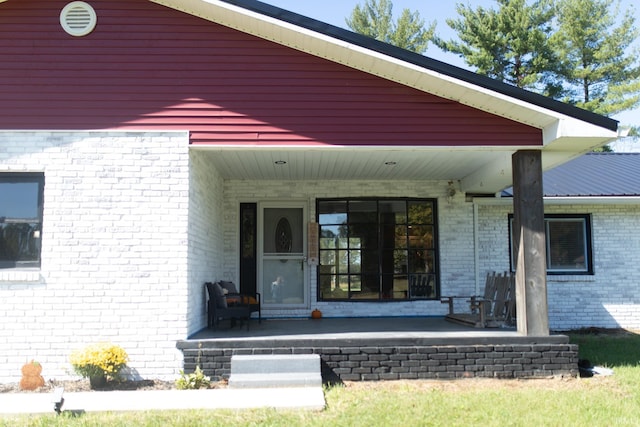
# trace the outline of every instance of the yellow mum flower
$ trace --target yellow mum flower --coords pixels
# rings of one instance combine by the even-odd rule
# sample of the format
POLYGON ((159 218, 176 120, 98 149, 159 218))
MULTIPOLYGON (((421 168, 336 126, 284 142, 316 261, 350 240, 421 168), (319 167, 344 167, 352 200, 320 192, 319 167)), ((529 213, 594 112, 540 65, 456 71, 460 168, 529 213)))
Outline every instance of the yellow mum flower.
POLYGON ((128 361, 128 355, 124 349, 111 343, 102 342, 100 343, 92 344, 82 349, 73 351, 70 357, 70 361, 75 371, 80 375, 84 377, 103 376, 115 377, 126 365, 128 361))

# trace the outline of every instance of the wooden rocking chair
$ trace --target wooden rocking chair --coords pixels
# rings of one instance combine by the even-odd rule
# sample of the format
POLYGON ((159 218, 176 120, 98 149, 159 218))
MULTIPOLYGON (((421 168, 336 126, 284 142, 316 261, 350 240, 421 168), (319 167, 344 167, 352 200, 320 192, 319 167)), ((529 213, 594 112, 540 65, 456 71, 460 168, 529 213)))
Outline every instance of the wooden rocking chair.
POLYGON ((484 293, 482 296, 450 296, 441 298, 441 303, 445 303, 449 305, 449 312, 445 317, 446 320, 479 328, 512 326, 515 319, 515 275, 511 273, 497 274, 494 272, 487 274, 484 293), (470 309, 470 313, 456 313, 454 310, 454 300, 463 298, 468 300, 470 309))

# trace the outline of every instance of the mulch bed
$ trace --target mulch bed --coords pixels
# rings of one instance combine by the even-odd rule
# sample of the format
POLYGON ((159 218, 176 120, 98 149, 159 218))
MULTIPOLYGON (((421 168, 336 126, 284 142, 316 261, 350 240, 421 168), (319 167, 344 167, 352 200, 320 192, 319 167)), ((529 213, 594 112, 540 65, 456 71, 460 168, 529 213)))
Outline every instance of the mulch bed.
POLYGON ((34 391, 22 390, 18 383, 14 383, 0 384, 0 393, 14 393, 18 392, 25 393, 50 393, 57 387, 64 387, 65 392, 104 391, 119 390, 160 390, 175 389, 175 383, 168 381, 151 380, 129 381, 108 381, 105 386, 95 390, 91 389, 87 378, 82 380, 69 380, 65 381, 53 380, 46 381, 44 386, 39 388, 34 391))
MULTIPOLYGON (((118 390, 122 391, 135 390, 169 390, 176 389, 175 381, 147 380, 115 381, 108 381, 105 386, 94 390, 90 387, 88 378, 81 380, 68 380, 64 381, 56 380, 50 380, 46 381, 44 386, 39 388, 34 391, 23 390, 19 387, 19 383, 12 383, 0 384, 0 393, 51 393, 57 387, 64 387, 65 392, 111 391, 118 390)), ((222 381, 217 383, 212 383, 209 388, 219 388, 226 387, 226 382, 222 381)))

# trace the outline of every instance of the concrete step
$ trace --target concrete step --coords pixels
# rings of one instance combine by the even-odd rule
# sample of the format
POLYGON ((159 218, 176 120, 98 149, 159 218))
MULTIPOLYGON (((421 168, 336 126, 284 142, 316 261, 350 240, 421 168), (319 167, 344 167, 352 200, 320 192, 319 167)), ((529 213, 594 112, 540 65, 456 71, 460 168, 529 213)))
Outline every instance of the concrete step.
POLYGON ((228 384, 230 388, 258 388, 281 387, 313 387, 322 385, 319 355, 236 355, 231 357, 231 372, 228 384))

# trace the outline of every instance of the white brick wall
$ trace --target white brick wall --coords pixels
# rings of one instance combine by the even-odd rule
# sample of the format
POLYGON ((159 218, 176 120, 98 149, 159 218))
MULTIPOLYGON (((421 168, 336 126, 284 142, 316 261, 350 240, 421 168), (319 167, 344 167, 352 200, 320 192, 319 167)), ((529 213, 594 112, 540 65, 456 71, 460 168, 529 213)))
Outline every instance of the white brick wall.
POLYGON ((69 375, 68 357, 72 350, 92 342, 107 340, 122 346, 130 356, 131 374, 149 378, 175 377, 181 365, 181 356, 174 343, 187 335, 188 289, 187 251, 189 210, 189 173, 188 134, 184 132, 157 133, 113 132, 7 132, 0 134, 0 171, 44 171, 45 177, 41 271, 21 272, 0 271, 0 292, 2 303, 2 322, 0 330, 0 381, 14 381, 20 379, 20 367, 28 360, 35 359, 42 363, 45 378, 61 378, 69 375))
MULTIPOLYGON (((451 201, 446 199, 446 182, 367 182, 355 181, 341 182, 327 181, 299 182, 277 181, 271 182, 229 181, 224 184, 225 201, 224 252, 223 279, 238 280, 237 229, 239 203, 269 200, 301 200, 307 203, 309 220, 315 219, 315 198, 338 197, 438 197, 441 282, 441 295, 470 295, 476 293, 476 286, 481 292, 486 273, 490 271, 509 271, 508 213, 513 210, 507 206, 479 206, 477 221, 478 266, 475 266, 474 239, 474 207, 459 194, 451 201)), ((550 328, 558 330, 591 326, 640 328, 640 207, 636 205, 600 205, 580 206, 552 205, 546 207, 546 213, 590 213, 592 218, 595 276, 548 276, 548 291, 550 328)), ((315 276, 315 267, 308 270, 311 295, 309 308, 293 311, 264 310, 264 316, 297 316, 306 317, 313 308, 318 308, 327 316, 443 315, 447 308, 436 301, 422 301, 381 303, 356 303, 317 302, 315 276)))
POLYGON ((202 283, 217 279, 220 275, 223 268, 223 222, 219 219, 225 216, 223 208, 223 180, 207 162, 207 157, 203 152, 191 151, 190 180, 191 184, 189 206, 189 240, 188 269, 189 273, 188 320, 188 331, 190 335, 206 327, 206 294, 202 283))
MULTIPOLYGON (((438 198, 440 241, 442 293, 447 295, 474 288, 472 207, 459 195, 450 202, 446 199, 447 182, 379 181, 226 181, 224 185, 225 204, 224 233, 224 258, 223 279, 238 281, 238 225, 239 203, 280 200, 284 201, 293 200, 307 202, 308 221, 315 221, 315 198, 342 197, 411 197, 438 198)), ((421 301, 378 303, 353 303, 317 302, 316 267, 308 267, 307 272, 310 285, 310 304, 308 308, 292 311, 263 310, 263 317, 309 317, 311 310, 318 307, 326 317, 444 315, 447 307, 438 301, 421 301)))
MULTIPOLYGON (((640 205, 611 205, 596 204, 592 205, 546 205, 545 213, 592 214, 592 223, 594 275, 550 275, 547 279, 550 329, 564 330, 590 326, 614 328, 619 327, 634 329, 640 329, 640 205)), ((480 206, 480 270, 505 270, 509 268, 508 247, 508 221, 507 216, 512 210, 504 206, 480 206)))

